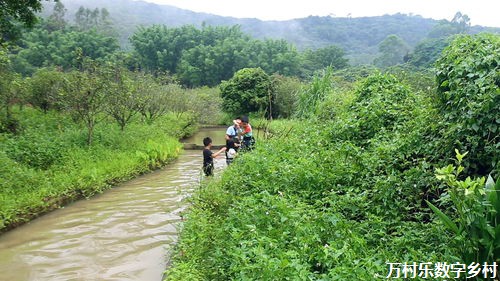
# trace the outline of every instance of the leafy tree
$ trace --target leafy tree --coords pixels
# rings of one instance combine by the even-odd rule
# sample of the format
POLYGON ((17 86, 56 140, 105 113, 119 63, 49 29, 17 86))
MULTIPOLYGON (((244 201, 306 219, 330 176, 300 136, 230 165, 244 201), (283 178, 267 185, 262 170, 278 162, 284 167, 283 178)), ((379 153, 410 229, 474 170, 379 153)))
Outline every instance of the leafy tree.
POLYGON ((294 47, 284 40, 275 40, 267 39, 263 41, 257 40, 244 44, 247 46, 244 50, 244 52, 250 54, 248 58, 248 65, 243 67, 260 67, 267 73, 276 73, 290 76, 299 74, 300 59, 298 53, 294 47))
POLYGON ((470 29, 470 19, 467 15, 457 12, 451 22, 446 20, 442 20, 436 25, 432 28, 427 37, 432 38, 445 38, 453 35, 467 33, 470 29))
POLYGON ((202 87, 190 89, 185 89, 183 95, 188 97, 189 101, 189 107, 191 107, 187 110, 193 113, 191 114, 195 117, 199 124, 218 124, 219 120, 222 120, 224 116, 221 109, 222 99, 220 96, 219 88, 217 87, 210 88, 205 86, 206 87, 202 87))
POLYGON ((42 10, 41 0, 28 0, 22 1, 4 0, 0 0, 0 43, 17 39, 20 35, 20 28, 17 22, 27 27, 32 27, 37 21, 36 13, 42 10))
POLYGON ((144 73, 138 72, 132 76, 133 81, 132 83, 133 91, 140 95, 138 111, 147 123, 151 123, 155 120, 168 112, 170 104, 169 95, 170 91, 169 84, 165 85, 162 85, 157 82, 152 75, 144 73))
POLYGON ((412 53, 408 57, 408 63, 414 66, 424 68, 428 68, 433 66, 441 54, 445 47, 449 44, 450 40, 446 38, 439 38, 435 39, 428 39, 423 41, 417 45, 412 53))
POLYGON ((380 56, 374 60, 374 64, 379 67, 385 68, 386 67, 403 63, 404 56, 409 52, 409 48, 405 42, 405 41, 396 35, 388 35, 379 45, 379 50, 380 56))
POLYGON ((117 34, 114 30, 112 26, 113 24, 111 20, 109 11, 105 8, 96 8, 93 10, 81 6, 75 14, 75 22, 76 26, 80 31, 84 31, 95 30, 100 33, 110 37, 116 38, 117 34))
POLYGON ((146 28, 140 28, 133 36, 131 40, 140 61, 144 68, 153 73, 165 71, 176 74, 185 86, 215 86, 222 80, 230 79, 236 70, 247 67, 260 68, 269 73, 279 73, 283 75, 299 75, 300 60, 296 49, 283 40, 268 40, 262 41, 252 39, 241 32, 238 26, 226 27, 211 27, 203 26, 201 30, 197 29, 192 26, 185 26, 178 28, 169 28, 159 25, 146 28))
POLYGON ((245 68, 236 72, 230 80, 222 82, 220 86, 221 94, 223 101, 222 106, 224 111, 235 116, 257 112, 264 112, 268 118, 272 116, 271 108, 274 100, 272 93, 270 77, 260 68, 245 68))
POLYGON ((457 148, 461 151, 468 151, 471 159, 470 172, 485 175, 493 169, 498 170, 500 139, 500 64, 500 36, 491 34, 480 34, 475 36, 464 35, 457 38, 445 49, 436 64, 436 70, 438 86, 437 93, 439 109, 442 116, 448 125, 446 135, 448 142, 457 147, 445 148, 450 151, 457 148))
POLYGON ((41 68, 36 71, 33 75, 30 81, 31 85, 32 94, 29 101, 32 105, 39 108, 46 113, 50 109, 54 108, 58 108, 61 104, 58 104, 59 98, 58 99, 59 94, 62 89, 64 78, 64 74, 56 69, 48 68, 41 68))
POLYGON ((199 45, 184 52, 177 69, 178 69, 177 74, 184 85, 191 87, 195 86, 208 85, 213 86, 220 83, 220 77, 221 67, 217 62, 218 56, 217 58, 216 48, 212 46, 199 45))
POLYGON ((87 144, 92 146, 95 125, 105 116, 101 113, 105 112, 107 104, 105 87, 107 87, 106 82, 103 76, 102 69, 98 66, 96 62, 85 58, 82 67, 82 71, 78 71, 74 70, 67 74, 67 77, 62 98, 62 102, 64 106, 72 115, 74 120, 79 121, 83 121, 87 129, 87 144))
POLYGON ((119 49, 116 39, 99 33, 95 30, 84 31, 72 30, 69 28, 61 30, 50 31, 44 28, 43 24, 25 35, 20 48, 16 50, 17 54, 12 57, 13 68, 24 75, 31 75, 35 70, 35 68, 51 66, 57 66, 67 70, 78 66, 78 57, 82 54, 95 60, 104 58, 119 49))
POLYGON ((12 108, 16 103, 22 105, 25 100, 28 90, 28 86, 25 80, 19 74, 9 71, 0 71, 0 109, 6 114, 3 116, 0 115, 0 132, 5 131, 13 133, 17 133, 19 129, 19 124, 17 120, 14 116, 12 112, 12 108))
POLYGON ((18 126, 17 122, 13 116, 11 108, 19 98, 19 90, 21 83, 22 78, 17 74, 11 71, 10 66, 10 61, 7 56, 6 51, 0 45, 0 109, 4 114, 3 118, 0 118, 0 131, 9 131, 13 133, 16 133, 18 126))
POLYGON ((348 59, 345 58, 345 53, 343 49, 334 45, 332 45, 327 47, 321 48, 315 50, 309 49, 302 53, 302 66, 303 72, 302 76, 307 77, 311 76, 314 71, 323 69, 331 65, 335 69, 342 69, 348 67, 348 59))
POLYGON ((123 67, 115 64, 116 65, 108 65, 104 68, 103 78, 108 81, 104 90, 106 93, 106 99, 107 105, 104 110, 117 122, 123 132, 125 127, 140 110, 140 100, 142 93, 138 92, 133 84, 133 80, 129 77, 133 75, 123 67))
POLYGON ((451 22, 457 26, 458 28, 459 33, 466 33, 470 28, 471 23, 470 22, 470 18, 465 14, 460 13, 462 12, 457 12, 451 22))
POLYGON ((175 73, 183 51, 190 49, 198 45, 200 38, 200 31, 192 26, 185 26, 178 28, 170 28, 160 25, 154 25, 150 27, 139 27, 137 32, 130 39, 133 46, 143 66, 148 70, 152 72, 163 71, 167 71, 171 73, 175 73))

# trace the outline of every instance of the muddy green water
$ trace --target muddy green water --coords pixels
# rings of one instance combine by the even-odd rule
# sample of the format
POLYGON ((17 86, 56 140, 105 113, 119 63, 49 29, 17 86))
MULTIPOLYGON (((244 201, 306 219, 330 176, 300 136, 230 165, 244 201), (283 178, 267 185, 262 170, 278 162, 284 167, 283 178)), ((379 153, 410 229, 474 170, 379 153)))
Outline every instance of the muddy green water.
POLYGON ((192 136, 188 138, 183 140, 184 143, 190 143, 202 146, 203 144, 203 139, 206 137, 210 137, 212 140, 214 145, 222 145, 226 143, 225 138, 225 134, 227 127, 217 127, 215 128, 202 128, 192 136))
MULTIPOLYGON (((162 279, 162 274, 168 261, 169 249, 177 240, 177 227, 181 219, 180 215, 187 205, 186 199, 199 185, 202 161, 201 151, 186 151, 174 162, 163 169, 142 176, 118 186, 88 200, 79 201, 43 216, 29 223, 0 236, 0 281, 48 280, 52 281, 85 280, 117 280, 121 281, 130 280, 153 281, 162 279)), ((225 165, 225 158, 220 158, 215 161, 216 173, 220 173, 225 165)))

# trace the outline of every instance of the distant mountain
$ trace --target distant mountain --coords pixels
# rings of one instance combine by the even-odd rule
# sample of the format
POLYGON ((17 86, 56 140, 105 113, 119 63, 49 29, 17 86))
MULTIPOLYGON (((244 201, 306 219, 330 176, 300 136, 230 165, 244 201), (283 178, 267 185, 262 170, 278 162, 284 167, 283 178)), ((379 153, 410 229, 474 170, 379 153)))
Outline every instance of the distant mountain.
MULTIPOLYGON (((201 28, 202 24, 211 25, 223 25, 227 26, 240 25, 242 31, 257 38, 284 39, 296 46, 299 50, 322 47, 334 44, 344 48, 352 63, 370 63, 378 51, 378 44, 389 35, 394 34, 400 37, 412 48, 426 37, 432 29, 439 21, 422 17, 402 14, 388 15, 373 17, 349 18, 320 17, 312 16, 305 18, 282 21, 263 21, 258 19, 226 17, 203 13, 199 13, 167 5, 154 4, 141 1, 125 0, 60 0, 67 9, 67 16, 70 21, 80 6, 87 8, 105 8, 109 11, 115 27, 120 35, 120 42, 125 49, 130 48, 129 38, 140 25, 147 26, 154 24, 162 24, 173 27, 190 24, 201 28)), ((479 26, 472 26, 470 32, 475 33, 486 31, 500 33, 500 28, 491 28, 479 26)), ((49 15, 52 11, 54 3, 44 2, 45 7, 43 15, 49 15)))

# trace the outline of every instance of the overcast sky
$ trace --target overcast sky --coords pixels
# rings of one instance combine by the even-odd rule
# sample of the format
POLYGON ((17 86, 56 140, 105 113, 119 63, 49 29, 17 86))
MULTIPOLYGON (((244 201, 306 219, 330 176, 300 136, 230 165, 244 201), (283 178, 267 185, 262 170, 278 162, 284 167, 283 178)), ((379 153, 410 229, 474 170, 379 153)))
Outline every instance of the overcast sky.
POLYGON ((264 20, 283 20, 306 17, 310 15, 344 17, 374 16, 388 14, 400 13, 420 15, 427 18, 451 20, 458 10, 470 17, 472 25, 479 25, 500 27, 500 0, 309 0, 305 1, 299 0, 176 0, 142 0, 144 1, 170 5, 198 12, 204 12, 224 16, 229 16, 241 18, 258 18, 264 20))

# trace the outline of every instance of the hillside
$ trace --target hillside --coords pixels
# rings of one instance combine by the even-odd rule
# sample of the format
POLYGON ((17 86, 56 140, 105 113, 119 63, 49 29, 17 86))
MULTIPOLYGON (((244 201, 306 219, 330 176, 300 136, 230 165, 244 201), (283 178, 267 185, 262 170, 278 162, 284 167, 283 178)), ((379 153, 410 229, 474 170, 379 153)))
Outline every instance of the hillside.
MULTIPOLYGON (((122 47, 126 49, 130 48, 128 38, 136 29, 140 25, 162 24, 174 27, 188 24, 200 27, 204 24, 209 25, 240 25, 243 31, 257 38, 284 39, 293 44, 300 50, 322 47, 334 44, 343 48, 353 64, 371 62, 378 50, 378 44, 389 35, 394 34, 400 37, 412 48, 427 36, 432 29, 439 21, 412 15, 399 14, 374 17, 348 18, 320 17, 315 16, 285 21, 263 21, 258 19, 225 17, 210 14, 194 12, 167 5, 158 5, 141 1, 125 0, 61 0, 67 10, 67 16, 70 21, 78 8, 82 6, 90 9, 99 8, 106 8, 110 13, 115 27, 119 34, 122 47)), ((470 30, 471 34, 487 30, 500 33, 500 28, 490 28, 479 26, 473 26, 470 30)), ((44 15, 50 14, 54 3, 45 3, 44 15)))

